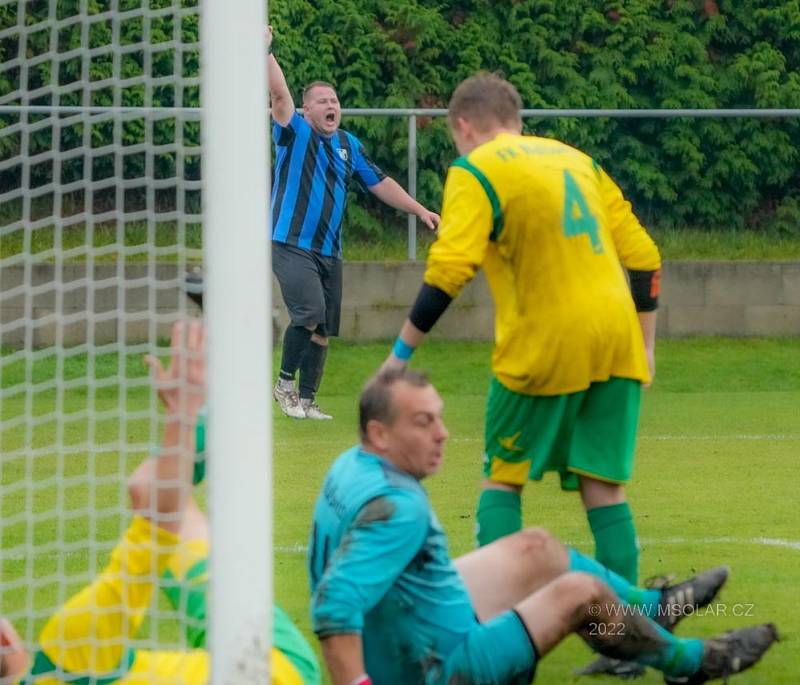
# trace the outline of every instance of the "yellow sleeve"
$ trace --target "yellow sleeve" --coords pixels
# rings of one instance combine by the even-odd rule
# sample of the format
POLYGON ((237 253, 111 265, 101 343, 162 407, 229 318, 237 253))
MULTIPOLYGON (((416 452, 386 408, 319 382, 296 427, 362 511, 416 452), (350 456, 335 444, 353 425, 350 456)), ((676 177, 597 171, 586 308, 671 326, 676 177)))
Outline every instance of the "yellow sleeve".
POLYGON ((40 636, 40 648, 54 664, 71 673, 87 673, 95 675, 111 672, 119 668, 129 642, 139 628, 151 599, 154 584, 163 571, 178 542, 178 537, 159 528, 144 518, 134 517, 127 531, 112 553, 108 566, 100 573, 93 583, 74 596, 47 622, 40 636))
POLYGON ((438 288, 455 298, 473 277, 483 262, 493 228, 496 212, 490 199, 491 188, 487 189, 474 173, 465 168, 453 165, 450 169, 445 183, 442 216, 438 237, 429 252, 424 280, 427 284, 438 288))
MULTIPOLYGON (((130 672, 119 681, 119 685, 207 685, 210 677, 210 663, 208 653, 204 650, 195 650, 188 652, 178 652, 137 650, 136 659, 130 672)), ((278 650, 274 648, 271 651, 271 685, 306 685, 299 673, 289 660, 278 650)))
POLYGON ((304 682, 299 672, 288 658, 279 650, 273 647, 271 651, 271 679, 272 685, 304 685, 304 682))
POLYGON ((114 685, 207 685, 209 681, 209 669, 210 663, 208 654, 205 650, 179 651, 159 651, 137 650, 135 660, 129 672, 114 685))
POLYGON ((652 239, 633 213, 631 205, 624 197, 621 190, 616 184, 605 172, 601 171, 601 186, 611 234, 618 254, 624 266, 629 269, 651 271, 660 268, 661 262, 659 251, 652 239))

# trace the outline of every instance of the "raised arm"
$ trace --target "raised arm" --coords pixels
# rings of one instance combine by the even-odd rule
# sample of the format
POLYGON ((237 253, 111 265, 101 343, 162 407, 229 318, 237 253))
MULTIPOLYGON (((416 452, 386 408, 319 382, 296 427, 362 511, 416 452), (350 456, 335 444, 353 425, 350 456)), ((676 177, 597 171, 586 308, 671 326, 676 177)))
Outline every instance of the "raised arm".
POLYGON ((191 494, 195 446, 195 430, 198 414, 205 401, 206 349, 206 332, 201 320, 188 323, 178 322, 173 326, 171 342, 172 358, 166 369, 156 357, 148 356, 145 361, 152 371, 153 381, 165 410, 165 425, 161 448, 158 456, 140 467, 131 479, 129 490, 134 511, 169 532, 178 534, 183 512, 191 494))
POLYGON ((109 673, 125 673, 134 654, 128 648, 129 640, 136 635, 152 597, 154 582, 163 572, 178 543, 177 535, 191 490, 197 413, 205 400, 205 330, 200 320, 188 324, 176 323, 172 332, 172 357, 166 369, 155 357, 147 357, 146 362, 152 370, 154 384, 166 411, 163 439, 159 453, 139 466, 129 481, 132 508, 136 515, 112 554, 108 564, 92 583, 72 597, 47 622, 40 636, 40 649, 45 658, 36 659, 33 667, 35 674, 61 670, 70 675, 69 680, 108 680, 109 673))
POLYGON ((273 119, 282 126, 287 126, 295 111, 295 106, 282 69, 275 58, 271 51, 273 39, 273 31, 272 26, 268 26, 266 32, 266 40, 269 53, 267 57, 268 83, 273 119))

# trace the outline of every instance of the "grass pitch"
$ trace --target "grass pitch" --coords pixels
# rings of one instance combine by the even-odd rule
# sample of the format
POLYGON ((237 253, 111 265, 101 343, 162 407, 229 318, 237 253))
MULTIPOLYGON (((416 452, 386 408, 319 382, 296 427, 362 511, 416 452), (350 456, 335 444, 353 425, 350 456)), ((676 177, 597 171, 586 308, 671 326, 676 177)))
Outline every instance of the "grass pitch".
MULTIPOLYGON (((800 515, 795 464, 800 453, 800 340, 722 340, 660 341, 656 384, 645 396, 634 480, 628 490, 642 543, 641 576, 675 572, 679 577, 725 562, 733 573, 718 603, 702 614, 685 620, 679 634, 707 636, 754 622, 776 621, 784 638, 757 669, 733 680, 741 685, 794 684, 800 671, 800 619, 794 609, 800 580, 800 515)), ((108 354, 89 362, 84 355, 68 355, 59 363, 47 356, 31 366, 6 356, 1 380, 6 393, 2 404, 0 530, 0 611, 14 618, 31 640, 49 612, 99 568, 127 520, 123 478, 144 456, 155 437, 147 416, 154 403, 137 352, 124 358, 108 354), (8 395, 9 389, 40 383, 30 405, 23 394, 8 395), (87 372, 99 382, 95 391, 88 391, 80 382, 87 372), (54 376, 73 379, 65 390, 47 384, 54 376), (33 430, 19 419, 31 413, 39 418, 33 430), (52 447, 58 437, 69 448, 59 456, 52 447), (93 456, 86 456, 86 441, 101 445, 93 456), (93 409, 98 420, 87 422, 85 410, 93 409), (32 458, 23 447, 27 442, 36 449, 32 458), (125 423, 119 419, 119 407, 124 407, 125 423)), ((319 403, 336 416, 333 422, 294 421, 275 415, 275 596, 308 635, 308 598, 304 554, 311 512, 322 477, 333 459, 356 441, 356 397, 361 385, 385 356, 389 345, 333 345, 319 403)), ((488 384, 490 346, 478 343, 439 343, 432 340, 415 355, 414 366, 429 369, 446 402, 445 418, 451 433, 443 472, 426 483, 433 503, 449 537, 453 556, 471 550, 479 482, 485 393, 488 384)), ((528 486, 523 497, 525 523, 545 526, 584 552, 592 553, 591 537, 577 495, 560 492, 554 476, 528 486)), ((614 679, 574 679, 571 671, 589 661, 592 655, 578 639, 570 639, 540 663, 536 683, 616 683, 614 679)), ((143 627, 144 643, 181 642, 175 621, 157 616, 143 627)), ((641 683, 663 682, 653 671, 641 683)))

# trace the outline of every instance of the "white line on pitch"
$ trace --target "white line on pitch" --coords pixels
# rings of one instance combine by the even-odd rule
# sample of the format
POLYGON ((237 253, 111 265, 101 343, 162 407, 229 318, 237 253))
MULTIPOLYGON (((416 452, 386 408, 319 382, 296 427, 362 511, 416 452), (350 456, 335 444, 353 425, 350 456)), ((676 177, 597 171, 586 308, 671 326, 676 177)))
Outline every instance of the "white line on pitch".
MULTIPOLYGON (((745 539, 732 537, 719 537, 691 538, 676 537, 659 539, 641 538, 639 543, 647 545, 679 545, 700 544, 723 545, 727 544, 763 546, 768 547, 776 547, 800 551, 800 541, 761 537, 745 539)), ((586 546, 594 543, 589 540, 581 540, 576 542, 572 541, 564 544, 586 546)))
MULTIPOLYGON (((728 544, 761 546, 768 547, 775 547, 800 551, 800 540, 794 540, 760 537, 745 539, 732 537, 700 538, 695 539, 689 538, 675 537, 662 539, 650 538, 642 538, 639 543, 647 545, 695 545, 700 544, 723 545, 728 544)), ((307 545, 298 543, 288 545, 277 545, 273 548, 275 553, 297 555, 307 553, 307 545)), ((575 545, 586 546, 593 544, 590 540, 564 541, 564 543, 571 546, 575 545)), ((16 554, 10 554, 5 558, 9 561, 24 561, 28 555, 16 554)), ((76 550, 73 554, 80 554, 76 550)))
POLYGON ((645 440, 666 441, 714 441, 719 440, 762 441, 787 441, 800 440, 800 435, 788 434, 763 434, 747 435, 748 434, 732 435, 697 436, 689 435, 645 435, 639 436, 639 439, 645 440))
MULTIPOLYGON (((647 545, 675 545, 704 544, 719 545, 730 544, 775 547, 800 551, 800 541, 760 537, 745 539, 730 537, 702 538, 693 539, 674 537, 676 538, 656 539, 644 538, 639 541, 647 545)), ((290 545, 279 545, 274 547, 274 551, 279 554, 305 554, 308 546, 298 543, 290 545)), ((593 543, 588 540, 564 542, 565 544, 586 546, 593 543)))
MULTIPOLYGON (((638 439, 642 440, 663 441, 707 441, 728 440, 751 441, 791 441, 800 440, 800 434, 740 434, 728 435, 724 434, 716 435, 655 435, 641 434, 638 439)), ((464 443, 483 442, 483 438, 473 437, 457 437, 449 439, 449 442, 464 443)))
MULTIPOLYGON (((772 441, 776 442, 800 440, 800 434, 740 434, 728 435, 724 434, 716 435, 651 435, 643 434, 639 436, 639 440, 660 441, 698 441, 702 442, 723 440, 746 441, 772 441)), ((318 444, 318 438, 297 438, 290 441, 275 441, 272 445, 276 448, 289 448, 307 444, 318 444)), ((483 443, 484 439, 480 437, 451 437, 448 442, 455 443, 483 443)))

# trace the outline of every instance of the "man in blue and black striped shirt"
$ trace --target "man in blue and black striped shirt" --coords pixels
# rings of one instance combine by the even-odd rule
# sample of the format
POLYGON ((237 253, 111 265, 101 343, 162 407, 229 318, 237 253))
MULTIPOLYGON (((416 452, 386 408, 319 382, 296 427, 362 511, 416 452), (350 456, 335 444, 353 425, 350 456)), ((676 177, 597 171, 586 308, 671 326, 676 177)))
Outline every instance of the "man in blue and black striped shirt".
MULTIPOLYGON (((284 338, 281 368, 274 395, 284 413, 295 418, 330 419, 330 415, 321 411, 315 400, 324 367, 329 337, 338 335, 342 292, 341 232, 349 182, 353 179, 390 206, 416 215, 430 228, 436 230, 440 217, 416 201, 395 181, 384 174, 367 156, 362 144, 355 136, 340 129, 341 110, 334 86, 317 80, 306 87, 303 94, 303 117, 298 114, 282 70, 272 53, 267 57, 276 158, 271 199, 273 266, 291 321, 284 338), (299 392, 295 385, 295 376, 299 368, 299 392)), ((268 45, 272 42, 271 26, 267 33, 268 45)))

